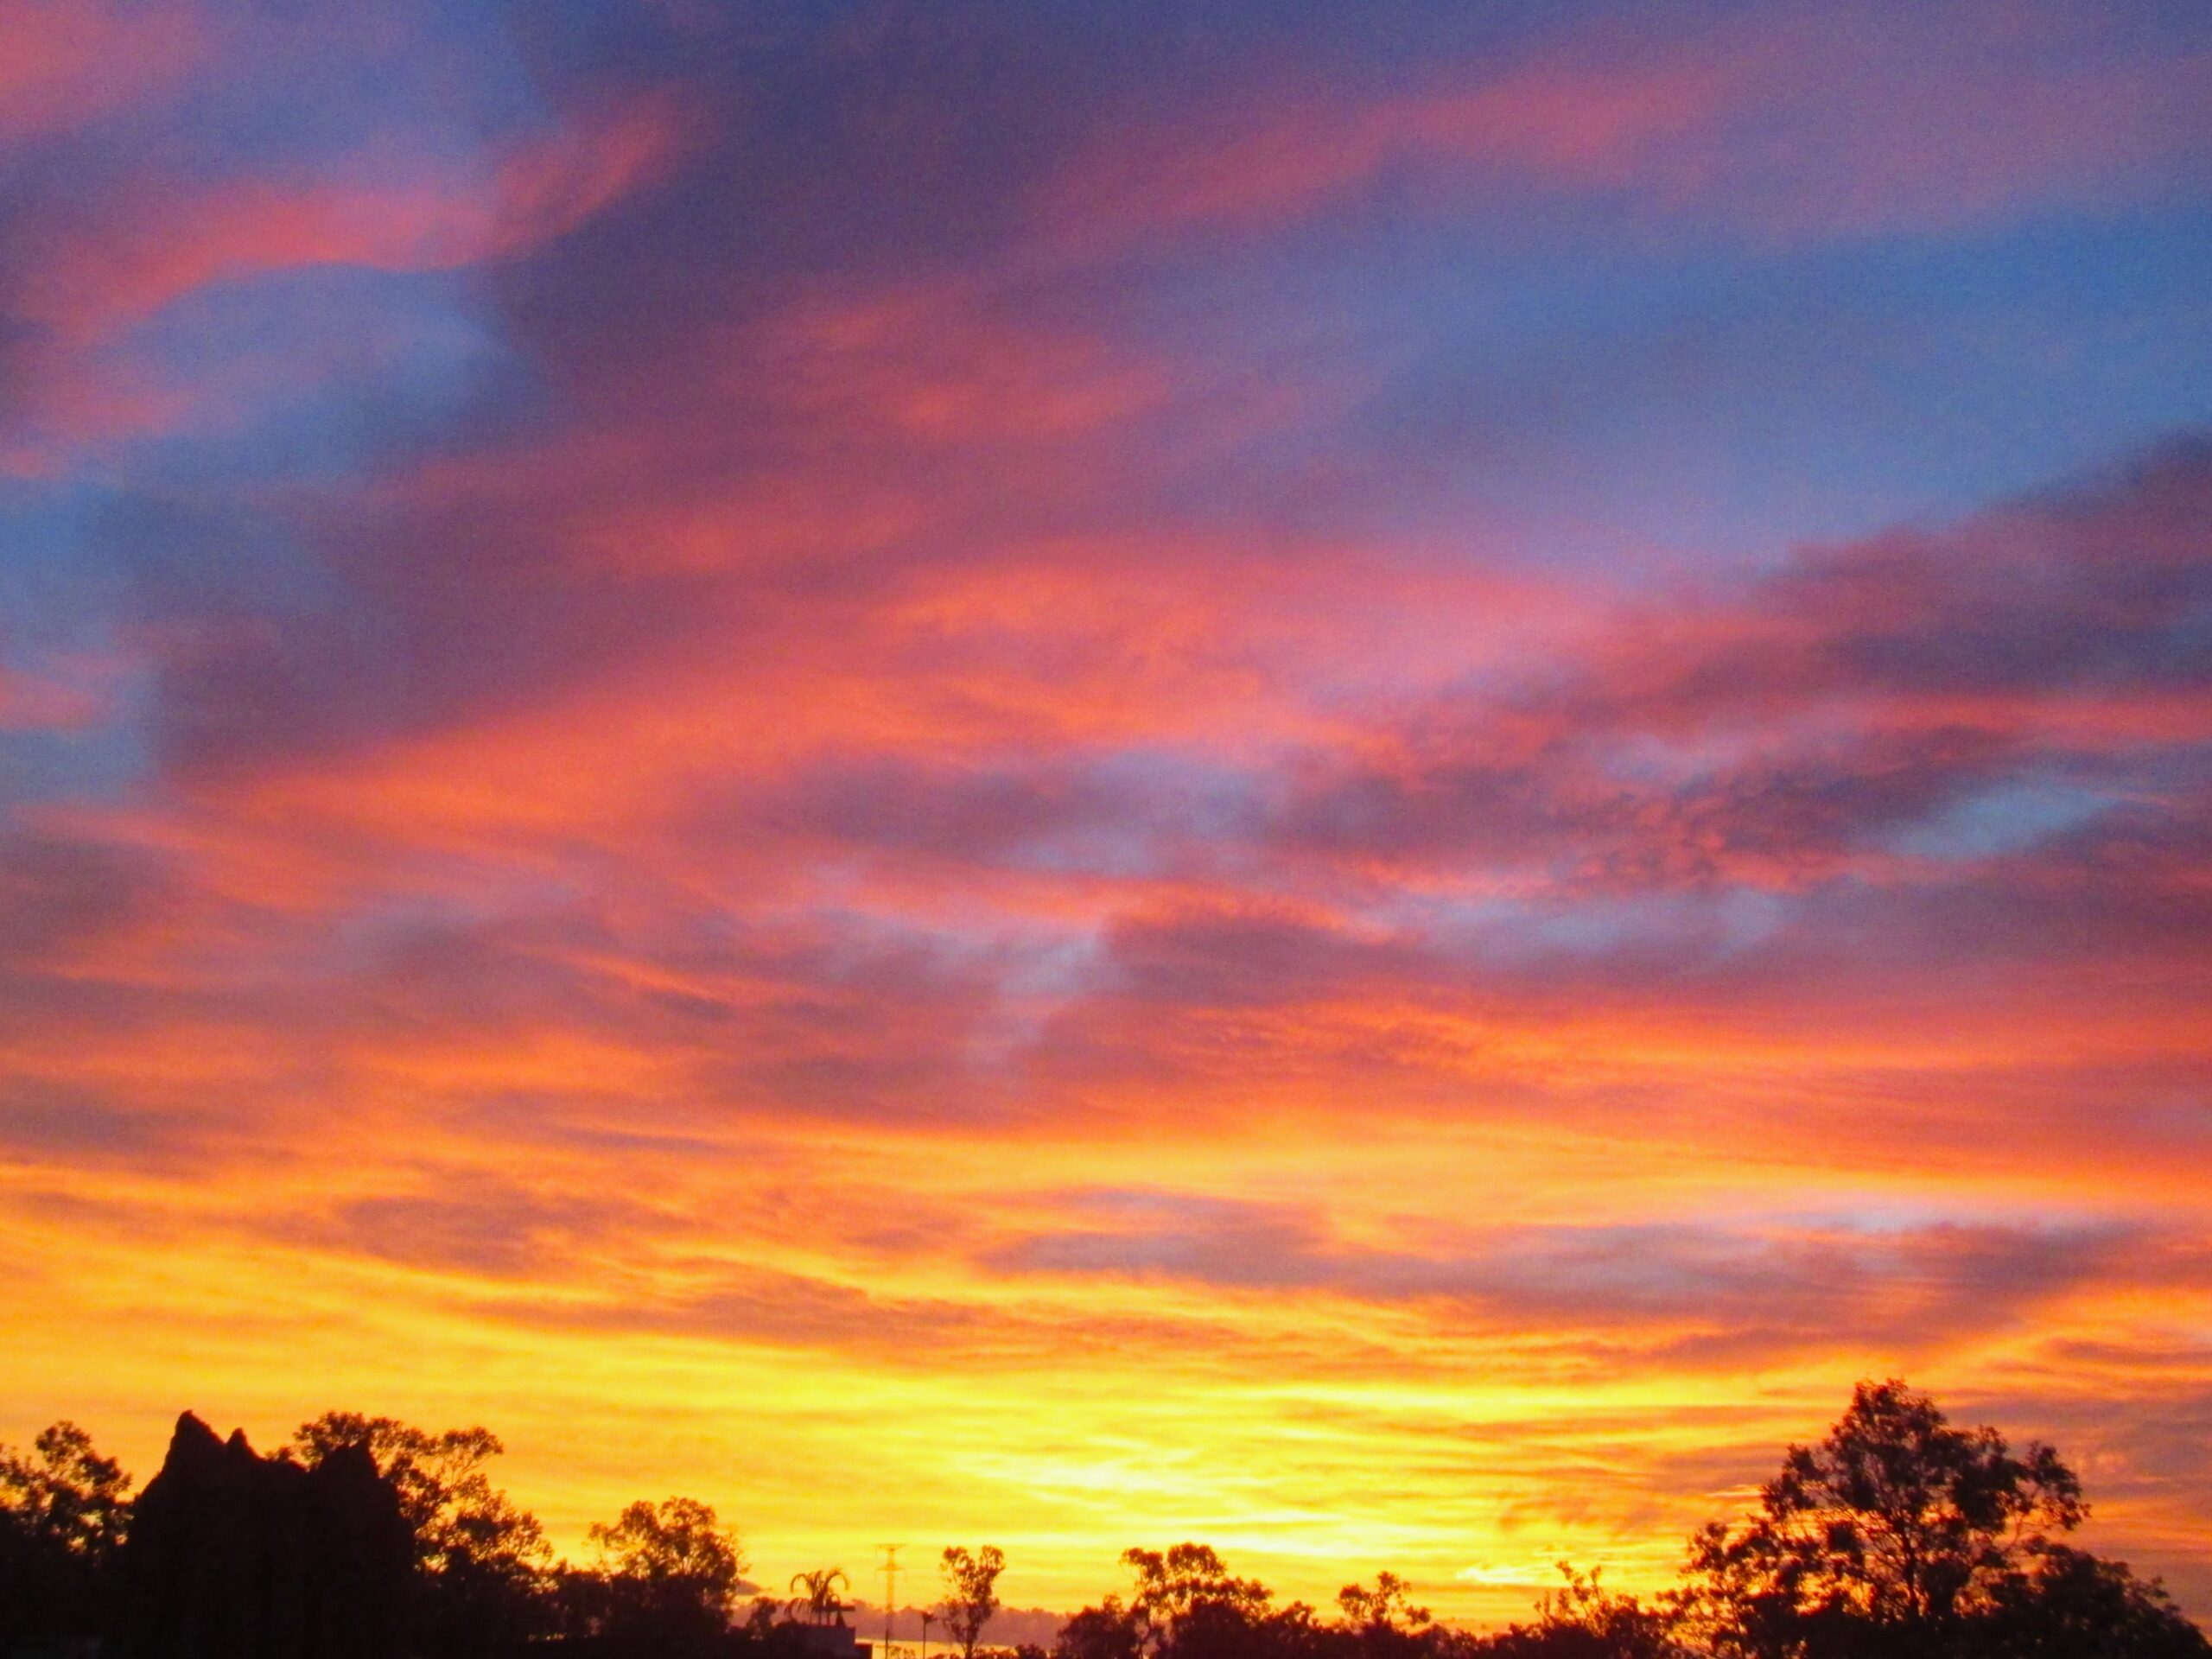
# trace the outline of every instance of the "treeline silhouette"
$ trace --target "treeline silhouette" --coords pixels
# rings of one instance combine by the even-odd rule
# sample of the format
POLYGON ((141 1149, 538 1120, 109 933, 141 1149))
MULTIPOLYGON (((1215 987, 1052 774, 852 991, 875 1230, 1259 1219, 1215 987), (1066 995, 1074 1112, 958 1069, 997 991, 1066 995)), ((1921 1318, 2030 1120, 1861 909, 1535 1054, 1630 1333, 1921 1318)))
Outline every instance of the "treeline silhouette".
MULTIPOLYGON (((798 1575, 790 1598, 752 1597, 738 1541, 709 1505, 685 1497, 638 1502, 588 1533, 588 1563, 557 1560, 539 1523, 492 1483, 499 1440, 481 1427, 430 1433, 392 1420, 333 1412, 308 1423, 270 1457, 182 1416, 161 1471, 134 1499, 126 1474, 73 1424, 56 1423, 24 1453, 0 1446, 0 1654, 16 1659, 830 1659, 859 1653, 835 1567, 798 1575)), ((2212 1659, 2212 1646, 2156 1583, 2065 1542, 2088 1514, 2077 1475, 2047 1446, 2014 1452, 1995 1429, 1953 1427, 1928 1397, 1893 1381, 1859 1384, 1845 1414, 1817 1445, 1791 1447, 1751 1513, 1698 1532, 1675 1586, 1645 1601, 1569 1567, 1526 1622, 1484 1636, 1439 1624, 1392 1573, 1344 1588, 1326 1612, 1236 1575, 1208 1545, 1126 1551, 1130 1586, 1071 1616, 1052 1649, 1013 1649, 1016 1659, 2212 1659)), ((931 1614, 962 1659, 976 1659, 995 1613, 1002 1552, 954 1547, 939 1561, 945 1595, 931 1614)))

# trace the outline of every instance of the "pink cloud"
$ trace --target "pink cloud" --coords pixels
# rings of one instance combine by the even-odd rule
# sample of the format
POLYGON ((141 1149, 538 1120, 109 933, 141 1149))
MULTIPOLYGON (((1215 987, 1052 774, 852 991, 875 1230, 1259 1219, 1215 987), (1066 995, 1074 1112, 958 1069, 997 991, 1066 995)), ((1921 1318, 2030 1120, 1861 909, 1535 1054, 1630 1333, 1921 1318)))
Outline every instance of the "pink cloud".
MULTIPOLYGON (((548 136, 509 146, 480 171, 406 169, 365 150, 324 173, 250 175, 202 186, 151 177, 107 192, 25 232, 23 270, 8 300, 15 317, 29 325, 16 350, 6 429, 0 431, 0 474, 36 477, 67 468, 86 447, 195 427, 219 429, 271 383, 302 371, 297 353, 276 370, 247 361, 194 365, 188 375, 138 351, 130 330, 188 295, 278 272, 333 265, 401 272, 452 269, 524 254, 561 237, 663 173, 686 140, 685 121, 670 101, 645 98, 598 110, 548 136)), ((346 340, 317 342, 340 357, 346 340)))
POLYGON ((40 653, 32 666, 0 661, 0 732, 80 730, 96 723, 111 711, 118 687, 131 665, 124 657, 40 653))
POLYGON ((98 338, 204 287, 282 270, 332 264, 405 271, 450 268, 523 252, 564 234, 656 174, 679 146, 680 125, 669 105, 650 100, 618 107, 544 138, 514 146, 482 177, 450 175, 369 182, 379 168, 374 156, 354 156, 340 177, 245 177, 196 190, 153 180, 108 200, 51 238, 17 302, 22 315, 76 343, 98 338))
POLYGON ((1584 188, 1618 186, 1635 180, 1660 142, 1707 121, 1721 87, 1714 70, 1694 64, 1620 68, 1542 63, 1511 70, 1464 87, 1442 86, 1363 102, 1301 92, 1263 99, 1132 144, 1116 143, 1084 163, 1059 185, 1046 211, 1060 234, 1077 245, 1196 226, 1261 227, 1311 211, 1395 166, 1442 163, 1482 179, 1530 178, 1584 188))
POLYGON ((2101 207, 2203 183, 2212 174, 2212 54, 2114 49, 2099 38, 2094 12, 2069 4, 2029 10, 1983 0, 1902 12, 1863 7, 1764 11, 1695 33, 1635 25, 1591 29, 1518 62, 1471 64, 1410 90, 1263 88, 1130 142, 1120 137, 1077 165, 1046 198, 1048 241, 1077 251, 1199 227, 1258 231, 1316 213, 1393 173, 1412 174, 1441 212, 1510 190, 1573 197, 1625 193, 1658 214, 1726 223, 1763 238, 1847 235, 1973 225, 2054 204, 2101 207))
POLYGON ((0 139, 20 139, 68 127, 138 101, 190 73, 204 50, 204 35, 194 11, 175 5, 132 5, 116 0, 0 0, 0 139))
POLYGON ((918 289, 836 304, 805 304, 778 316, 761 330, 758 347, 770 371, 789 378, 795 400, 811 411, 853 424, 877 423, 912 438, 931 442, 1052 440, 1134 418, 1165 402, 1171 379, 1163 365, 1121 359, 1107 343, 1072 329, 1055 330, 983 315, 965 296, 918 289))

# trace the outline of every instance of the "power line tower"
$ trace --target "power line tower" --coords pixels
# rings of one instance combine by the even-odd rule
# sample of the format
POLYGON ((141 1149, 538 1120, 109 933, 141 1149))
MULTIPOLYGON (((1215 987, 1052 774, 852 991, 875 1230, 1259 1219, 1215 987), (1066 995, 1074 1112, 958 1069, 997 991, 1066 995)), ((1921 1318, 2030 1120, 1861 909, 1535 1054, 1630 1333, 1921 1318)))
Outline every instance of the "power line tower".
POLYGON ((880 1568, 886 1585, 883 1643, 879 1659, 891 1659, 893 1620, 896 1608, 895 1586, 899 1572, 897 1554, 905 1545, 898 1543, 883 1543, 876 1547, 883 1552, 883 1560, 880 1568))

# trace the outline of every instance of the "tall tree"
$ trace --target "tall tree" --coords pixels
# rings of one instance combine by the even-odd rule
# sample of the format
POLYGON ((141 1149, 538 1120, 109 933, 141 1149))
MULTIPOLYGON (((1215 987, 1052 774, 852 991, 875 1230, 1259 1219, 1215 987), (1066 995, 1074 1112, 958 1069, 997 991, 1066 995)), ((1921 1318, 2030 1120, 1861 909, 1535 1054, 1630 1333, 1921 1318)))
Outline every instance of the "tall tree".
POLYGON ((972 1554, 964 1546, 946 1548, 941 1556, 940 1571, 946 1590, 938 1611, 949 1633, 960 1648, 963 1659, 972 1659, 980 1635, 1001 1606, 995 1586, 1005 1566, 1003 1553, 995 1546, 985 1546, 972 1554))
POLYGON ((1251 1623, 1265 1615, 1273 1594, 1259 1582, 1234 1576, 1211 1546, 1185 1541, 1160 1553, 1134 1548, 1124 1551, 1122 1560, 1136 1576, 1130 1605, 1146 1647, 1154 1652, 1173 1649, 1194 1624, 1211 1626, 1251 1623))
POLYGON ((1123 1642, 1149 1659, 1310 1659, 1332 1632, 1314 1621, 1313 1609, 1302 1602, 1272 1609, 1272 1592, 1257 1581, 1233 1575, 1211 1546, 1185 1541, 1162 1552, 1132 1548, 1121 1558, 1135 1577, 1127 1605, 1110 1597, 1102 1607, 1084 1609, 1062 1632, 1058 1646, 1071 1656, 1080 1646, 1092 1648, 1101 1659, 1123 1642))
POLYGON ((498 1437, 480 1426, 432 1433, 388 1417, 331 1411, 300 1427, 288 1448, 296 1459, 314 1468, 341 1446, 362 1446, 397 1491, 414 1538, 416 1568, 415 1641, 428 1659, 470 1659, 520 1645, 548 1627, 553 1554, 539 1522, 493 1484, 486 1465, 505 1450, 498 1437))
POLYGON ((98 1628, 111 1589, 111 1580, 130 1520, 129 1478, 117 1460, 99 1455, 86 1430, 64 1420, 39 1433, 27 1454, 0 1445, 0 1649, 89 1633, 98 1628))
POLYGON ((711 1505, 677 1496, 655 1503, 643 1499, 628 1505, 613 1522, 589 1527, 586 1538, 599 1554, 597 1573, 570 1575, 572 1602, 582 1611, 585 1631, 672 1649, 697 1644, 728 1630, 746 1565, 734 1533, 721 1527, 711 1505))
POLYGON ((1683 1625, 1722 1654, 1787 1656, 1819 1649, 1830 1630, 1878 1631, 1914 1652, 1929 1651, 1964 1618, 1987 1611, 2000 1587, 2027 1574, 2036 1559, 2086 1516, 2078 1478, 2050 1447, 2032 1443, 2016 1457, 1995 1428, 1955 1428, 1929 1397, 1895 1380, 1858 1386, 1847 1411, 1817 1446, 1789 1447, 1780 1474, 1762 1489, 1759 1511, 1739 1527, 1714 1522, 1693 1541, 1688 1585, 1678 1599, 1683 1625))

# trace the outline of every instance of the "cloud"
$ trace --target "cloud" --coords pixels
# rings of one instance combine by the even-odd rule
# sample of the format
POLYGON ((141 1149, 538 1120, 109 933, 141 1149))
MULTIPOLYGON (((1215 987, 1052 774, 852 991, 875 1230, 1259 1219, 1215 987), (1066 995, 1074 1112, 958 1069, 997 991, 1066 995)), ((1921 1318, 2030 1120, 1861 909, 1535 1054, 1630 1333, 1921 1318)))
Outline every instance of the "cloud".
POLYGON ((0 1097, 0 1155, 10 1162, 64 1168, 137 1165, 174 1172, 191 1163, 202 1126, 181 1112, 122 1106, 80 1089, 64 1088, 49 1091, 19 1087, 11 1097, 0 1097))
POLYGON ((517 143, 480 177, 386 181, 391 160, 368 150, 330 166, 322 178, 249 175, 197 189, 157 180, 111 199, 91 222, 73 226, 33 266, 13 302, 16 315, 77 342, 136 322, 189 292, 301 267, 349 265, 390 270, 436 270, 511 255, 564 234, 663 168, 675 147, 678 125, 666 105, 646 101, 592 114, 548 137, 517 143))
POLYGON ((1185 129, 1160 136, 1154 147, 1116 145, 1065 180, 1052 213, 1075 237, 1160 235, 1192 228, 1266 226, 1344 194, 1394 166, 1427 162, 1459 167, 1479 179, 1525 177, 1580 190, 1617 188, 1637 179, 1646 155, 1667 138, 1703 124, 1721 84, 1716 72, 1685 63, 1632 69, 1539 62, 1483 78, 1464 89, 1446 87, 1359 102, 1322 92, 1214 117, 1214 130, 1185 129))
POLYGON ((1341 767, 1319 755, 1296 774, 1274 817, 1290 845, 1408 865, 1475 861, 1495 870, 1639 890, 1723 880, 1784 888, 1839 875, 1900 879, 1885 849, 1912 849, 1935 861, 2082 844, 2130 822, 2139 833, 2148 802, 2195 789, 2205 734, 2198 706, 2212 661, 2202 620, 2212 601, 2212 460, 2190 441, 2107 483, 2004 507, 1942 531, 1914 531, 1809 552, 1737 593, 1631 611, 1590 658, 1527 685, 1440 698, 1405 719, 1388 766, 1341 767))
POLYGON ((632 1240, 656 1230, 655 1213, 645 1205, 602 1194, 537 1192, 498 1177, 465 1174, 428 1179, 420 1191, 346 1198, 327 1219, 302 1220, 296 1230, 302 1242, 353 1249, 402 1264, 486 1278, 513 1278, 534 1272, 576 1273, 594 1245, 618 1235, 632 1240))
POLYGON ((1821 1223, 1507 1227, 1470 1230, 1449 1252, 1367 1248, 1331 1238, 1316 1212, 1126 1192, 1072 1198, 1075 1216, 1105 1216, 1120 1225, 1041 1233, 996 1248, 988 1262, 1009 1272, 1192 1281, 1226 1291, 1318 1292, 1367 1304, 1439 1304, 1455 1316, 1519 1332, 1614 1330, 1689 1363, 1777 1363, 1792 1351, 1817 1351, 1830 1344, 1926 1356, 2031 1320, 2043 1305, 2085 1284, 2108 1283, 2145 1241, 2102 1225, 2043 1230, 1988 1224, 1875 1230, 1821 1223))
POLYGON ((174 87, 198 68, 207 45, 207 32, 194 7, 165 4, 84 3, 57 6, 37 0, 10 0, 0 10, 0 34, 10 41, 4 64, 0 64, 0 140, 16 143, 86 122, 174 87))
POLYGON ((664 174, 684 141, 683 117, 667 99, 640 95, 570 112, 561 124, 466 157, 423 157, 401 138, 386 134, 301 168, 263 168, 206 177, 153 159, 118 177, 88 164, 62 200, 22 213, 0 288, 0 348, 7 393, 0 404, 0 477, 61 474, 90 453, 245 425, 265 454, 280 433, 297 443, 302 407, 340 396, 361 404, 455 397, 435 384, 440 372, 480 371, 498 356, 451 284, 390 283, 363 304, 363 275, 429 278, 520 256, 560 238, 664 174))
POLYGON ((1872 9, 1781 7, 1666 29, 1606 18, 1530 48, 1491 51, 1406 86, 1403 71, 1378 85, 1287 75, 1235 99, 1217 99, 1135 140, 1103 143, 1055 187, 1045 212, 1054 238, 1085 251, 1193 232, 1258 232, 1355 206, 1362 197, 1408 193, 1440 213, 1477 205, 1510 220, 1509 206, 1628 199, 1647 222, 1718 226, 1775 242, 1955 229, 2059 207, 2107 207, 2140 192, 2183 195, 2202 181, 2212 155, 2191 112, 2212 86, 2212 58, 2200 40, 2169 41, 2139 27, 2107 31, 2087 7, 2007 8, 1970 0, 1920 10, 1906 22, 1872 9))

